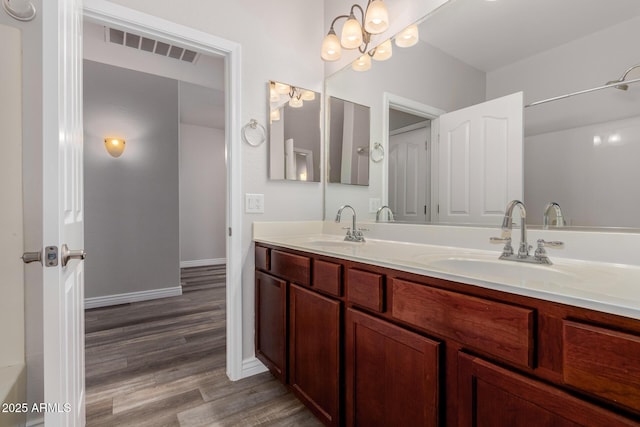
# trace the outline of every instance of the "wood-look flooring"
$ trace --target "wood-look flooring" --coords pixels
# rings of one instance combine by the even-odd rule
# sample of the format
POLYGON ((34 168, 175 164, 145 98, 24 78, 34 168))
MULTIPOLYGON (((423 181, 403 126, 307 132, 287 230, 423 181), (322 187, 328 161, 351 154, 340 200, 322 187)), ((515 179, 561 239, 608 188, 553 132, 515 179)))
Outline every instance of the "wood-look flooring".
POLYGON ((88 427, 99 426, 181 426, 317 426, 322 425, 288 390, 267 372, 232 383, 226 376, 225 321, 225 266, 187 268, 182 270, 183 295, 175 297, 88 310, 85 314, 86 411, 88 427))

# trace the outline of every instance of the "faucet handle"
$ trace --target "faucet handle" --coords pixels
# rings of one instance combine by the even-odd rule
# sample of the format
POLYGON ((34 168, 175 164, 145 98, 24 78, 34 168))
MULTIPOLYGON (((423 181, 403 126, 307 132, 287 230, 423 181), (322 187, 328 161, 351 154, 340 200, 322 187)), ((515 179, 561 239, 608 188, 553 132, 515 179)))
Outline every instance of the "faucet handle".
POLYGON ((514 252, 511 243, 512 240, 510 236, 506 236, 508 237, 490 237, 490 243, 498 244, 503 243, 504 243, 503 253, 502 253, 501 257, 507 257, 512 256, 514 252))
POLYGON ((560 248, 564 246, 564 242, 560 241, 546 241, 543 239, 538 239, 537 242, 538 248, 550 247, 553 248, 560 248))

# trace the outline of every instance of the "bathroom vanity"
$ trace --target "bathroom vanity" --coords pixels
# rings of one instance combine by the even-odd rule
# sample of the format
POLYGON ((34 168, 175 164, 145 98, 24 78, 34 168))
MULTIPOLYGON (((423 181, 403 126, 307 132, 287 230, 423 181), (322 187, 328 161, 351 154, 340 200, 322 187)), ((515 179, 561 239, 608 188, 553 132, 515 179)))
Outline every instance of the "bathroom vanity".
MULTIPOLYGON (((472 259, 454 256, 456 248, 424 249, 433 261, 412 264, 395 261, 407 256, 407 247, 401 243, 385 247, 389 264, 364 259, 374 246, 394 243, 343 243, 338 236, 290 239, 257 239, 255 247, 256 356, 327 425, 399 426, 474 425, 603 425, 640 425, 640 317, 621 315, 614 310, 594 310, 581 303, 569 304, 570 298, 561 299, 532 297, 525 289, 501 287, 499 276, 489 280, 481 271, 461 274, 458 281, 453 273, 443 274, 442 261, 472 259)), ((542 279, 519 279, 520 284, 537 282, 542 287, 563 282, 558 269, 531 272, 542 279)), ((506 269, 506 277, 521 267, 502 260, 506 269)), ((615 282, 617 272, 601 276, 615 282)), ((464 264, 454 266, 464 273, 464 264)))

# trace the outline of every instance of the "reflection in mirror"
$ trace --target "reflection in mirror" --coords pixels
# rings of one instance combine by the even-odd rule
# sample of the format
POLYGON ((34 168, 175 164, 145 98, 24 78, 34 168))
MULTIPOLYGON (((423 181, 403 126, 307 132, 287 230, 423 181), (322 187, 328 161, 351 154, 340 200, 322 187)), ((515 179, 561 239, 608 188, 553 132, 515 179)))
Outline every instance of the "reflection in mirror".
MULTIPOLYGON (((552 201, 560 204, 566 226, 640 228, 640 199, 634 186, 640 179, 640 169, 633 163, 640 155, 640 83, 630 83, 640 77, 640 68, 630 69, 640 63, 636 45, 640 35, 640 2, 633 0, 565 0, 521 0, 517 2, 489 2, 470 0, 452 0, 419 21, 421 42, 409 50, 397 50, 392 58, 364 73, 355 74, 348 66, 325 81, 327 95, 349 99, 371 106, 372 121, 371 141, 381 141, 389 153, 389 113, 384 106, 385 92, 449 112, 521 91, 526 105, 544 99, 598 87, 619 79, 626 73, 625 84, 530 107, 524 110, 523 184, 528 223, 542 225, 545 207, 552 201), (544 32, 538 25, 545 21, 544 32)), ((327 186, 325 205, 328 219, 338 203, 350 203, 359 211, 368 211, 372 199, 379 198, 382 204, 393 205, 390 163, 371 164, 369 192, 346 192, 327 186)), ((431 207, 437 206, 439 199, 432 193, 431 207)), ((473 159, 471 166, 475 166, 480 159, 473 159)))
POLYGON ((329 104, 329 163, 328 174, 330 183, 352 184, 365 186, 369 184, 370 108, 365 106, 333 97, 329 97, 329 104))
POLYGON ((292 180, 316 182, 320 182, 320 152, 321 144, 320 121, 320 96, 315 92, 279 82, 269 81, 269 90, 270 123, 269 130, 269 178, 273 180, 292 180))

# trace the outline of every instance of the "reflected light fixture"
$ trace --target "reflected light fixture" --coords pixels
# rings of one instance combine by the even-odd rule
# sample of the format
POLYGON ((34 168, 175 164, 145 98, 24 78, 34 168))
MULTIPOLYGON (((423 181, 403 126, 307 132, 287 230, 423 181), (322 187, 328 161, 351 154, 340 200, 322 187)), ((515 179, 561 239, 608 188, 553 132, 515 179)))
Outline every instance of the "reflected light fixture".
POLYGON ((271 122, 280 120, 281 116, 280 115, 280 109, 278 108, 274 108, 276 109, 272 109, 270 113, 270 120, 273 121, 271 122))
POLYGON ((369 54, 365 53, 352 63, 352 69, 356 71, 366 71, 370 69, 371 67, 371 57, 369 54))
POLYGON ((126 141, 122 139, 118 138, 105 138, 104 143, 105 143, 105 147, 107 151, 112 157, 116 158, 121 156, 125 148, 126 141))
POLYGON ((352 5, 350 10, 349 15, 339 15, 332 21, 329 32, 324 38, 321 49, 321 56, 324 61, 337 61, 341 56, 341 48, 350 49, 358 49, 362 55, 366 52, 372 34, 379 34, 387 30, 389 26, 388 12, 383 0, 368 0, 365 12, 358 4, 352 5), (337 37, 334 27, 337 21, 343 18, 347 20, 343 26, 340 38, 337 37), (359 10, 362 23, 356 18, 355 9, 359 10))
POLYGON ((419 33, 417 25, 413 24, 406 28, 396 36, 395 40, 397 47, 410 47, 414 45, 418 42, 419 38, 419 33))

